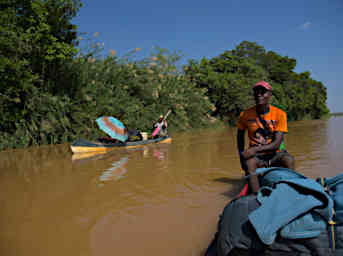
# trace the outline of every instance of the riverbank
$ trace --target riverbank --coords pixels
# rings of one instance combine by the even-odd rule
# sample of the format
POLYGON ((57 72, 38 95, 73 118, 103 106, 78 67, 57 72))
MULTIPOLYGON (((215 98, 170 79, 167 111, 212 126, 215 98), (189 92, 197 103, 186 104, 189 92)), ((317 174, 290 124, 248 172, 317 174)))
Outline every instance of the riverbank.
POLYGON ((335 113, 330 113, 330 116, 336 117, 337 116, 343 116, 343 112, 337 112, 335 113))
POLYGON ((211 119, 213 118, 234 124, 240 112, 252 105, 253 101, 251 86, 261 80, 267 81, 273 88, 272 104, 284 107, 289 115, 289 120, 317 119, 329 113, 326 103, 327 95, 325 84, 313 79, 310 72, 296 73, 297 59, 287 56, 283 56, 256 43, 244 40, 232 49, 224 49, 217 57, 183 60, 183 52, 154 47, 147 54, 140 48, 136 48, 127 53, 117 53, 115 49, 105 48, 97 34, 80 33, 72 22, 82 5, 80 1, 62 1, 58 4, 53 1, 40 1, 38 5, 33 1, 23 4, 5 5, 0 9, 0 20, 4 22, 1 33, 8 36, 0 37, 0 49, 8 49, 2 52, 1 70, 7 70, 0 73, 0 150, 11 148, 21 148, 30 146, 71 142, 78 138, 93 138, 99 136, 95 120, 102 116, 114 116, 124 123, 127 128, 149 131, 160 115, 171 109, 172 113, 168 119, 170 126, 177 131, 211 126, 211 119))

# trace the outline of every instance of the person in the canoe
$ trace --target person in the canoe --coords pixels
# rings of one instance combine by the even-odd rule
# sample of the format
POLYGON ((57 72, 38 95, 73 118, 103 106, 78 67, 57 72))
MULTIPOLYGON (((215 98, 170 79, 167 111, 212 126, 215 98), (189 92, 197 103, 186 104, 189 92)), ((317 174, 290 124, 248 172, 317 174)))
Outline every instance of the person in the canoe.
MULTIPOLYGON (((242 168, 245 170, 246 174, 253 174, 257 168, 275 166, 280 166, 291 169, 294 169, 294 158, 284 149, 280 150, 280 146, 283 142, 284 134, 288 132, 287 123, 287 114, 282 110, 269 104, 269 102, 272 96, 272 88, 270 84, 264 81, 260 81, 253 86, 253 90, 256 106, 250 108, 242 112, 238 119, 237 144, 242 168), (248 130, 249 146, 248 150, 244 148, 245 142, 245 130, 248 130)), ((249 175, 249 185, 252 192, 257 193, 259 186, 257 175, 249 175)))
POLYGON ((155 129, 159 126, 161 126, 156 136, 163 137, 168 135, 167 128, 167 122, 163 115, 160 115, 158 122, 154 124, 154 129, 155 129))

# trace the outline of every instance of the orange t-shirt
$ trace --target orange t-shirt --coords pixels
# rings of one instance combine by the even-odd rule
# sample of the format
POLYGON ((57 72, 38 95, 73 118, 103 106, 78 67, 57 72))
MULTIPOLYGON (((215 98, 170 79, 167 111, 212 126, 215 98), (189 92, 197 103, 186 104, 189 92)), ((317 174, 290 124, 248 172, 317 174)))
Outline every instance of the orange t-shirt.
POLYGON ((278 131, 281 132, 286 133, 288 132, 287 123, 287 117, 286 113, 282 110, 269 104, 269 112, 265 113, 264 115, 260 115, 262 119, 266 120, 266 126, 268 127, 269 133, 265 128, 259 119, 256 110, 256 106, 248 109, 240 114, 237 125, 238 129, 244 130, 248 129, 249 146, 262 145, 268 144, 272 142, 274 132, 278 131))

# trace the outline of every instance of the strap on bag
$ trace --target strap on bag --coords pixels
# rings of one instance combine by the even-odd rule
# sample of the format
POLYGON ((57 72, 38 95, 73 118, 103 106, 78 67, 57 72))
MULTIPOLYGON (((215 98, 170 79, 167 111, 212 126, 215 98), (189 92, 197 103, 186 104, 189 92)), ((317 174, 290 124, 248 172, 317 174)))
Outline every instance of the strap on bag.
MULTIPOLYGON (((268 132, 268 135, 272 134, 272 133, 267 125, 267 124, 266 120, 261 117, 262 116, 258 114, 257 116, 258 116, 259 121, 262 125, 264 129, 268 132)), ((285 147, 284 141, 283 139, 279 147, 279 149, 280 151, 286 148, 285 147)))
MULTIPOLYGON (((335 222, 336 217, 336 213, 334 208, 332 208, 332 220, 331 218, 328 222, 328 231, 330 247, 331 248, 332 248, 334 252, 336 248, 336 220, 335 222)), ((325 178, 321 177, 320 178, 320 182, 324 189, 326 193, 329 193, 329 190, 327 186, 326 185, 325 178)))

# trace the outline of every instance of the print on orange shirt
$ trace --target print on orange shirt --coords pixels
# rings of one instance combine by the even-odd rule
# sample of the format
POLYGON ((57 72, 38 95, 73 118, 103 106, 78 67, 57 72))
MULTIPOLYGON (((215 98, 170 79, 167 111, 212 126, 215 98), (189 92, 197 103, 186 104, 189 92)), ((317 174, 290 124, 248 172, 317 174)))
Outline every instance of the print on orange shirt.
POLYGON ((285 133, 289 132, 288 131, 287 124, 287 117, 285 112, 278 108, 270 105, 269 112, 261 116, 262 122, 266 121, 265 122, 266 129, 259 119, 256 111, 256 107, 253 107, 241 113, 239 117, 237 127, 243 130, 248 130, 249 146, 263 145, 271 143, 275 132, 278 131, 285 133))

